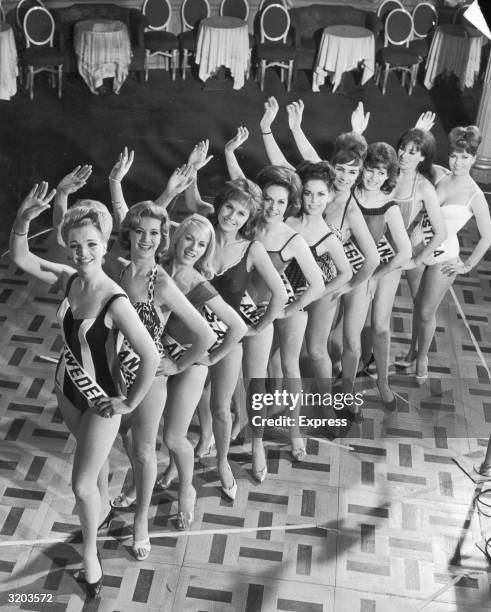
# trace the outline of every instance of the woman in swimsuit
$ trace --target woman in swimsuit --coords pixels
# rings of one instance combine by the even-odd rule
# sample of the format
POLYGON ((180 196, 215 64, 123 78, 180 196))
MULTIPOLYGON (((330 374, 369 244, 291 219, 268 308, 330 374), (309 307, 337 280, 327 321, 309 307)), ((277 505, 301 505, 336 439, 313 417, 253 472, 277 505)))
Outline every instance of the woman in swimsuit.
MULTIPOLYGON (((262 244, 254 238, 258 230, 262 197, 260 188, 248 179, 235 179, 226 183, 217 195, 214 202, 215 212, 211 219, 217 238, 217 247, 213 264, 217 275, 210 281, 226 302, 242 315, 248 324, 247 337, 255 336, 267 329, 282 310, 287 300, 287 295, 282 281, 262 244), (255 323, 251 322, 241 304, 253 274, 263 283, 271 296, 265 311, 255 323)), ((237 343, 224 358, 210 367, 210 403, 217 454, 218 470, 222 486, 222 492, 230 499, 234 500, 237 492, 237 484, 230 468, 227 456, 230 442, 231 424, 231 401, 239 376, 242 357, 242 344, 237 343)), ((201 200, 196 184, 186 190, 188 207, 193 211, 201 200)))
MULTIPOLYGON (((189 529, 193 521, 196 492, 192 484, 194 463, 193 448, 187 437, 190 422, 202 394, 209 367, 218 363, 235 347, 247 330, 246 325, 232 307, 226 303, 209 281, 213 276, 213 261, 216 243, 214 230, 210 222, 200 214, 193 214, 182 221, 172 236, 169 248, 164 255, 162 261, 164 267, 196 310, 210 321, 217 320, 226 327, 218 330, 221 339, 207 354, 180 374, 170 377, 164 422, 164 441, 170 452, 171 461, 166 471, 157 481, 157 486, 164 490, 169 487, 177 471, 179 475, 179 501, 178 528, 189 529)), ((191 340, 188 329, 173 312, 166 325, 165 342, 182 347, 188 346, 191 340)))
MULTIPOLYGON (((436 166, 434 168, 436 176, 435 185, 448 237, 435 252, 425 255, 420 265, 408 271, 411 275, 410 285, 415 305, 413 320, 413 331, 410 349, 406 359, 408 365, 416 361, 416 380, 422 385, 428 376, 428 351, 436 329, 436 313, 443 298, 458 274, 466 274, 479 263, 491 245, 491 222, 489 210, 484 194, 470 175, 481 139, 481 134, 476 126, 454 128, 449 135, 450 154, 449 159, 449 170, 436 166), (458 233, 474 215, 480 238, 464 264, 459 257, 458 233)), ((411 236, 414 251, 418 254, 427 250, 420 227, 418 225, 411 236)))
POLYGON ((72 486, 77 502, 83 537, 83 554, 86 584, 89 597, 94 598, 101 590, 103 574, 96 543, 98 527, 109 506, 107 459, 120 425, 121 415, 133 412, 143 400, 150 388, 159 362, 158 354, 152 339, 120 287, 103 272, 102 263, 112 226, 112 218, 103 205, 97 202, 76 205, 64 215, 61 227, 61 235, 69 250, 73 267, 44 260, 29 251, 27 237, 30 221, 49 208, 49 202, 54 195, 54 191, 47 195, 47 183, 42 183, 33 188, 20 207, 12 230, 10 244, 12 259, 20 267, 40 280, 52 284, 61 282, 65 290, 65 297, 57 312, 64 341, 64 349, 58 365, 56 377, 59 407, 67 426, 77 441, 72 474, 72 486), (132 346, 139 359, 139 364, 133 384, 128 393, 120 375, 118 355, 123 335, 132 346))

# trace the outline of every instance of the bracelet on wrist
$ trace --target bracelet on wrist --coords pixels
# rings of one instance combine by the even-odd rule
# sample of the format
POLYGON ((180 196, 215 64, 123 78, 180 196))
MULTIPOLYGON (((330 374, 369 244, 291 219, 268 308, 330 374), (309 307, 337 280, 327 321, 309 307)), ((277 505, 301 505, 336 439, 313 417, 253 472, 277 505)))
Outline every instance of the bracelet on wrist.
POLYGON ((269 131, 265 132, 261 132, 262 135, 268 135, 272 134, 272 131, 269 131))
POLYGON ((22 233, 15 231, 16 230, 12 228, 11 233, 12 233, 18 236, 26 236, 28 233, 28 231, 22 233))
POLYGON ((117 183, 121 183, 121 180, 113 178, 110 177, 109 180, 117 183))

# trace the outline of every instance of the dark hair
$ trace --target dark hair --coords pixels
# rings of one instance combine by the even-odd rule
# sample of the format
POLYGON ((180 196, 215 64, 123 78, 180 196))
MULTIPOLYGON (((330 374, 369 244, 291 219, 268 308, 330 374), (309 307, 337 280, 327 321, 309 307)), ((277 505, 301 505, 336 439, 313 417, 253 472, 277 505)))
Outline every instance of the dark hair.
POLYGON ((111 234, 113 222, 112 217, 105 205, 95 200, 84 199, 79 201, 64 214, 61 225, 61 235, 64 242, 68 245, 68 235, 71 229, 78 228, 87 225, 92 225, 99 231, 104 242, 107 243, 111 234))
POLYGON ((277 186, 282 187, 288 191, 288 207, 289 215, 295 214, 300 209, 300 203, 302 184, 299 175, 294 171, 288 168, 282 166, 272 165, 264 168, 258 173, 255 180, 257 184, 261 189, 263 193, 269 186, 277 186))
POLYGON ((433 162, 436 149, 436 142, 434 137, 429 131, 416 128, 411 128, 402 134, 399 139, 396 146, 396 151, 409 144, 412 143, 425 158, 417 165, 417 171, 434 184, 434 179, 433 162))
POLYGON ((214 204, 215 212, 209 218, 215 228, 218 223, 218 214, 222 206, 229 200, 234 200, 246 207, 249 211, 249 217, 246 222, 240 229, 238 234, 248 240, 254 239, 259 221, 259 214, 261 209, 262 199, 262 193, 260 188, 253 182, 245 178, 238 178, 225 183, 222 188, 215 197, 214 204))
POLYGON ((347 132, 339 135, 334 142, 335 148, 332 162, 333 166, 337 164, 346 164, 362 166, 367 152, 367 143, 364 137, 360 134, 356 132, 347 132))
POLYGON ((391 146, 384 142, 376 142, 378 143, 373 143, 368 146, 367 153, 364 163, 364 168, 381 168, 386 169, 388 177, 382 186, 381 191, 386 194, 390 193, 394 189, 397 182, 397 178, 399 173, 399 166, 395 149, 391 146))
POLYGON ((448 137, 450 150, 452 152, 457 151, 467 153, 475 157, 482 139, 480 131, 477 126, 468 126, 466 127, 456 127, 451 130, 448 137))
POLYGON ((130 207, 126 215, 121 224, 119 232, 118 240, 121 247, 129 252, 130 248, 130 242, 129 235, 130 231, 136 229, 141 223, 142 218, 152 218, 160 221, 161 241, 158 250, 157 256, 168 248, 169 242, 169 220, 167 212, 161 207, 156 205, 151 201, 143 201, 130 207))
MULTIPOLYGON (((329 191, 333 190, 334 171, 330 163, 324 160, 316 163, 306 161, 302 162, 297 169, 298 174, 300 177, 303 187, 309 180, 319 180, 325 183, 326 187, 329 191)), ((300 210, 296 214, 296 216, 300 216, 303 212, 303 203, 302 201, 300 210)))

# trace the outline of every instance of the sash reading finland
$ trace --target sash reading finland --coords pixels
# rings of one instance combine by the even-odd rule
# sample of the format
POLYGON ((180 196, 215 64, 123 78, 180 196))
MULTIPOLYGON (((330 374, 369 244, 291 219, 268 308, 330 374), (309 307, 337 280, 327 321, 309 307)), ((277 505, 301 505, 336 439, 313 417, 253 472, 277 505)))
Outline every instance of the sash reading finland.
POLYGON ((64 343, 64 360, 67 373, 74 384, 79 391, 88 401, 92 402, 98 399, 108 397, 106 393, 90 375, 85 371, 71 351, 69 347, 64 343))

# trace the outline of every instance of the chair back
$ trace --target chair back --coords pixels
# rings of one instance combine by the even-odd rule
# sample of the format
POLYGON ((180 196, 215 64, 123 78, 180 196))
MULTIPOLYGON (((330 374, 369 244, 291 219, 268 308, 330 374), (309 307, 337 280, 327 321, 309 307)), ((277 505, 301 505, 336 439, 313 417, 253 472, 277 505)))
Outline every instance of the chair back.
POLYGON ((399 8, 403 8, 402 3, 398 0, 384 0, 379 6, 376 13, 378 17, 383 21, 391 11, 399 8))
POLYGON ((30 47, 31 45, 40 46, 48 45, 52 48, 55 29, 55 23, 51 14, 46 8, 37 6, 29 9, 24 18, 23 25, 24 34, 26 41, 26 46, 30 47))
POLYGON ((285 0, 261 0, 258 10, 259 13, 263 11, 266 7, 272 4, 281 4, 286 8, 287 8, 285 0))
POLYGON ((415 6, 412 13, 414 33, 415 38, 425 38, 433 31, 438 24, 438 15, 434 6, 428 2, 422 2, 415 6))
POLYGON ((38 6, 44 7, 43 1, 39 0, 19 0, 19 1, 16 7, 16 21, 18 26, 21 31, 23 27, 24 18, 30 8, 38 6))
POLYGON ((409 42, 412 38, 413 32, 413 21, 410 13, 403 9, 395 9, 389 13, 385 21, 385 33, 384 46, 393 45, 403 45, 408 46, 409 42))
POLYGON ((5 13, 0 3, 0 22, 4 22, 5 20, 5 13))
POLYGON ((171 6, 169 0, 145 0, 142 11, 147 21, 147 29, 155 31, 165 31, 168 27, 172 12, 171 6))
POLYGON ((191 30, 197 27, 202 19, 208 18, 210 14, 210 8, 208 0, 184 0, 181 9, 181 17, 183 30, 191 30))
POLYGON ((222 0, 220 7, 220 16, 224 16, 235 17, 245 21, 247 21, 249 14, 249 6, 247 0, 222 0))
POLYGON ((261 43, 268 41, 276 42, 281 41, 285 44, 290 27, 290 16, 285 7, 281 4, 271 4, 264 9, 261 14, 260 23, 261 43))

